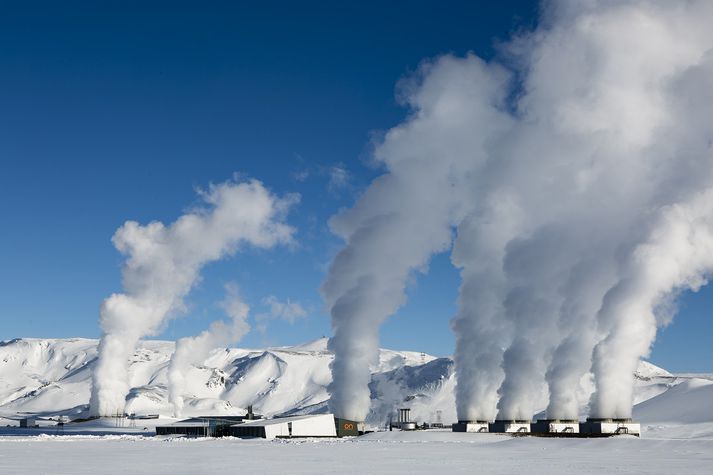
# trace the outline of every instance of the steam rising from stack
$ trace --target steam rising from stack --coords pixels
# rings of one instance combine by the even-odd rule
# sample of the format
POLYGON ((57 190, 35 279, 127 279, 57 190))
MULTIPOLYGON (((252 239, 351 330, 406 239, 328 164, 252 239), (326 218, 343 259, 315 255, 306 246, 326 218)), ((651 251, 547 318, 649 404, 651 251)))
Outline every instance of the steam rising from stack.
POLYGON ((457 407, 459 420, 530 420, 534 411, 532 404, 544 390, 549 392, 548 419, 577 419, 581 403, 577 393, 580 380, 592 370, 596 387, 589 410, 592 417, 625 418, 631 417, 633 373, 639 358, 648 354, 658 326, 668 323, 675 312, 674 301, 680 291, 700 289, 713 268, 713 147, 713 4, 707 1, 594 1, 545 3, 540 27, 501 46, 500 59, 487 63, 472 55, 461 58, 446 56, 427 63, 401 87, 401 96, 411 112, 405 122, 388 132, 375 153, 387 172, 375 180, 354 208, 333 218, 331 227, 347 242, 332 264, 323 292, 333 320, 332 410, 341 417, 363 421, 369 409, 368 366, 377 356, 379 326, 405 302, 404 285, 413 270, 425 270, 431 255, 449 249, 455 229, 451 260, 462 276, 458 312, 451 324, 456 335, 457 407))
MULTIPOLYGON (((248 244, 261 248, 269 248, 279 243, 289 243, 294 230, 283 222, 287 210, 296 200, 295 196, 280 198, 272 194, 258 181, 230 182, 214 185, 199 193, 204 205, 191 210, 168 226, 156 221, 144 226, 129 220, 117 231, 112 240, 115 247, 127 257, 122 270, 124 293, 111 295, 101 305, 100 322, 102 330, 98 359, 94 368, 90 410, 93 415, 104 416, 123 412, 129 387, 128 374, 129 360, 140 338, 160 331, 168 319, 184 309, 183 300, 200 277, 200 271, 205 264, 233 254, 240 246, 248 244)), ((235 336, 244 331, 243 309, 238 309, 231 333, 235 336)), ((198 342, 211 339, 199 337, 198 342)))
POLYGON ((369 366, 378 359, 378 330, 381 324, 404 303, 406 281, 414 270, 426 271, 431 255, 449 249, 454 224, 463 219, 468 193, 463 181, 478 164, 473 162, 473 156, 485 160, 484 137, 457 133, 464 122, 490 130, 502 127, 500 113, 482 106, 502 88, 503 78, 489 76, 486 65, 476 58, 466 61, 446 57, 434 63, 422 65, 420 76, 404 86, 406 104, 414 111, 411 120, 391 130, 376 150, 375 156, 390 172, 375 180, 354 208, 332 218, 331 229, 346 241, 346 245, 333 260, 322 292, 331 314, 334 334, 328 345, 335 355, 332 367, 333 381, 329 388, 331 394, 330 409, 339 417, 363 422, 369 410, 369 366), (463 82, 446 87, 451 77, 461 77, 463 82), (442 153, 444 147, 449 147, 449 153, 442 153), (464 95, 469 95, 468 100, 461 101, 464 95))
POLYGON ((181 417, 184 405, 184 395, 186 388, 185 375, 191 365, 203 362, 215 348, 222 347, 238 342, 250 329, 247 319, 249 309, 248 305, 241 301, 236 284, 227 284, 226 289, 226 297, 221 306, 232 320, 228 323, 219 320, 212 323, 209 328, 197 336, 181 338, 176 343, 176 348, 171 358, 168 369, 169 393, 169 400, 174 408, 174 417, 181 417))

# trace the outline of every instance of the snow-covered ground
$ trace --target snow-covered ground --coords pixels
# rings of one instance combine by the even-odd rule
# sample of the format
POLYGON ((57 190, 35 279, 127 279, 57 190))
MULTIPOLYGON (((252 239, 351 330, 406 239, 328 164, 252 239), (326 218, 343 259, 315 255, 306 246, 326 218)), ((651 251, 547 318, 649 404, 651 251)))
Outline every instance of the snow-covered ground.
POLYGON ((223 472, 307 473, 484 473, 710 473, 713 468, 713 439, 672 439, 621 437, 606 439, 549 439, 529 437, 510 437, 491 434, 470 434, 428 431, 409 433, 403 432, 377 433, 350 440, 323 440, 279 441, 220 439, 179 439, 165 440, 127 436, 91 437, 16 437, 0 438, 0 465, 3 474, 26 473, 66 473, 83 474, 106 473, 219 473, 223 472))
MULTIPOLYGON (((624 473, 713 473, 713 374, 673 374, 643 361, 636 372, 636 403, 634 416, 642 425, 642 438, 624 436, 608 439, 559 439, 454 433, 447 431, 379 432, 355 439, 274 441, 225 439, 163 439, 151 437, 154 424, 172 422, 166 391, 166 366, 174 345, 167 342, 144 341, 132 358, 129 411, 139 414, 161 414, 161 419, 131 422, 108 419, 69 424, 59 431, 48 418, 63 414, 74 418, 85 413, 96 341, 82 339, 60 340, 23 339, 0 343, 0 466, 0 473, 215 473, 221 470, 259 470, 270 473, 431 473, 435 471, 505 473, 619 472, 624 473), (20 429, 15 426, 19 417, 38 415, 43 429, 20 429)), ((203 364, 191 370, 187 413, 241 413, 252 402, 258 412, 270 415, 325 411, 330 357, 323 339, 304 345, 263 350, 227 349, 215 351, 203 364)), ((374 410, 370 417, 372 427, 378 427, 396 406, 408 406, 417 421, 435 421, 439 412, 445 424, 455 420, 453 393, 453 361, 420 353, 382 350, 380 362, 373 370, 371 386, 374 410)), ((591 382, 584 377, 580 390, 584 396, 591 390, 591 382)))

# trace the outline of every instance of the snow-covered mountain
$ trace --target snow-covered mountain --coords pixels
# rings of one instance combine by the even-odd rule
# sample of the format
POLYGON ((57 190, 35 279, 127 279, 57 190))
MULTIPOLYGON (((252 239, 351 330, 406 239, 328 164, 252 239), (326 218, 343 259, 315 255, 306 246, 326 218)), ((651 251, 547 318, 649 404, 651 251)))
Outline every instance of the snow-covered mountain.
MULTIPOLYGON (((257 412, 267 415, 325 412, 328 395, 326 388, 331 378, 329 367, 332 356, 328 351, 326 338, 302 345, 255 350, 231 348, 215 350, 203 364, 192 368, 187 376, 188 383, 184 415, 215 414, 242 414, 250 403, 257 412)), ((85 414, 90 392, 91 372, 96 356, 97 341, 88 339, 16 339, 0 343, 0 417, 13 418, 22 413, 79 416, 85 414)), ((373 403, 368 422, 375 425, 383 424, 397 407, 410 407, 415 420, 448 423, 456 419, 453 391, 455 382, 452 359, 438 358, 422 353, 381 349, 379 364, 372 368, 371 390, 373 403)), ((636 417, 645 422, 701 419, 700 406, 713 399, 713 375, 674 375, 647 362, 642 362, 636 374, 636 417)), ((128 396, 127 413, 173 415, 167 392, 167 366, 174 347, 173 342, 143 341, 133 355, 130 366, 131 390, 128 396)), ((581 385, 582 396, 591 391, 591 380, 584 378, 581 385)), ((703 420, 713 422, 713 410, 709 410, 703 420)), ((544 409, 547 394, 543 391, 539 406, 544 409)))

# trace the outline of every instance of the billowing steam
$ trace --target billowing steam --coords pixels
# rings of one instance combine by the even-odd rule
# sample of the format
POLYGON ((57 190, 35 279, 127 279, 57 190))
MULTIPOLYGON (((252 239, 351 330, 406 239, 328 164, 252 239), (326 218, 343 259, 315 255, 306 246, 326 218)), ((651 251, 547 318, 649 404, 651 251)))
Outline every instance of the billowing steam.
POLYGON ((713 269, 713 190, 713 28, 713 4, 705 0, 680 2, 632 0, 546 2, 539 27, 502 45, 498 59, 488 63, 472 55, 461 58, 446 56, 426 64, 401 92, 412 113, 404 123, 389 131, 375 153, 388 172, 373 183, 354 208, 334 218, 331 226, 347 243, 335 259, 323 289, 335 332, 330 344, 334 351, 332 409, 340 416, 362 420, 368 410, 368 365, 375 357, 379 325, 404 302, 404 283, 413 269, 424 269, 433 253, 448 249, 455 228, 452 262, 461 272, 459 307, 452 324, 456 336, 457 408, 461 420, 530 419, 542 391, 549 392, 548 418, 577 419, 582 402, 577 397, 580 380, 592 370, 596 386, 589 413, 597 417, 630 417, 633 372, 640 357, 647 355, 659 326, 670 321, 678 292, 699 288, 713 269))
POLYGON ((639 356, 646 354, 655 339, 657 324, 666 323, 671 316, 671 303, 679 291, 696 290, 707 283, 706 277, 713 269, 713 187, 692 197, 688 202, 673 205, 662 210, 646 242, 636 247, 623 267, 619 281, 607 294, 599 314, 599 323, 606 336, 595 348, 593 369, 598 390, 592 396, 590 412, 593 417, 608 417, 631 418, 632 398, 632 385, 620 384, 630 379, 639 356))
POLYGON ((207 330, 194 337, 185 337, 178 340, 168 368, 169 400, 174 408, 174 417, 181 417, 184 405, 184 394, 186 389, 185 375, 190 366, 204 361, 215 348, 222 347, 238 342, 250 329, 247 319, 249 308, 240 298, 237 286, 231 283, 226 285, 226 297, 220 305, 231 319, 228 323, 219 320, 212 323, 207 330))
POLYGON ((334 217, 330 223, 334 232, 345 239, 346 245, 333 260, 322 291, 331 315, 334 334, 329 344, 335 355, 332 365, 333 382, 330 386, 330 408, 337 416, 364 421, 369 409, 370 397, 369 389, 370 367, 378 357, 378 332, 380 325, 404 303, 406 281, 413 270, 425 270, 432 255, 450 248, 453 225, 462 219, 467 196, 462 182, 474 166, 472 159, 479 154, 484 159, 484 137, 459 134, 462 122, 490 130, 502 126, 500 115, 482 106, 505 84, 504 76, 493 78, 486 75, 485 64, 474 58, 470 61, 444 58, 422 67, 423 82, 404 85, 406 104, 413 110, 413 119, 389 132, 376 150, 375 156, 389 171, 375 180, 354 208, 334 217), (452 76, 463 77, 463 82, 453 87, 443 87, 452 76), (462 95, 471 95, 462 103, 462 95))
POLYGON ((258 181, 230 182, 210 186, 208 190, 199 193, 204 205, 188 212, 168 226, 156 221, 144 226, 129 220, 117 231, 112 240, 115 246, 127 258, 122 269, 124 293, 112 295, 103 302, 100 313, 100 323, 102 330, 98 359, 94 368, 90 410, 93 415, 102 416, 123 412, 129 387, 128 374, 129 359, 141 337, 157 333, 171 316, 183 310, 183 300, 200 276, 200 270, 205 264, 232 254, 242 245, 247 244, 264 248, 291 241, 293 229, 283 222, 288 208, 295 202, 296 196, 280 198, 272 194, 258 181))

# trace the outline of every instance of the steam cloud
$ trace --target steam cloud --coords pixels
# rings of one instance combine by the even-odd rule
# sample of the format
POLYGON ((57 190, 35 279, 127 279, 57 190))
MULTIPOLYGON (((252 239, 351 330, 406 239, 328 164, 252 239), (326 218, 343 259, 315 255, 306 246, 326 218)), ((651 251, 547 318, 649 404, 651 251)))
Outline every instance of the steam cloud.
POLYGON ((369 410, 370 396, 369 390, 370 368, 378 359, 378 332, 380 325, 404 303, 406 281, 414 270, 426 271, 431 256, 450 247, 453 226, 463 218, 468 197, 467 188, 463 182, 478 164, 473 162, 474 157, 485 160, 485 136, 460 133, 463 122, 488 131, 503 127, 503 115, 484 106, 504 84, 504 77, 489 77, 486 64, 476 58, 466 61, 445 57, 421 67, 421 74, 411 82, 403 84, 404 102, 412 111, 412 119, 388 132, 375 151, 375 157, 389 172, 374 181, 353 209, 331 218, 331 229, 346 241, 346 245, 332 261, 322 292, 331 314, 334 333, 328 344, 335 356, 331 366, 333 381, 330 386, 330 408, 337 416, 355 420, 364 420, 369 410), (449 84, 451 77, 463 78, 459 84, 449 84))
MULTIPOLYGON (((130 220, 118 229, 111 242, 127 258, 122 269, 124 293, 112 295, 103 302, 100 311, 100 324, 102 331, 98 358, 94 370, 90 407, 91 415, 104 416, 123 412, 129 387, 128 374, 129 359, 141 337, 157 333, 170 317, 184 309, 183 299, 200 277, 200 270, 205 264, 233 254, 241 245, 248 244, 261 248, 269 248, 279 243, 290 243, 294 230, 283 222, 289 208, 297 199, 296 194, 281 198, 271 194, 259 181, 227 182, 212 186, 198 193, 204 205, 185 213, 169 226, 156 221, 144 226, 130 220)), ((240 333, 241 319, 235 319, 233 331, 240 333)))
POLYGON ((333 324, 332 410, 343 417, 363 420, 369 410, 368 367, 376 358, 379 326, 404 303, 404 285, 412 271, 425 269, 432 254, 449 249, 455 228, 451 257, 462 277, 457 314, 451 322, 456 336, 457 410, 460 420, 531 419, 538 396, 549 392, 548 418, 577 419, 583 402, 578 397, 579 381, 591 371, 597 387, 590 401, 590 415, 597 417, 631 417, 633 372, 639 359, 648 354, 658 326, 667 324, 675 312, 675 297, 682 291, 700 289, 713 269, 713 49, 713 4, 705 0, 685 1, 553 1, 543 4, 540 26, 501 45, 498 58, 488 63, 471 54, 463 58, 446 56, 425 63, 414 77, 400 86, 401 97, 411 111, 406 121, 388 132, 376 149, 376 157, 386 168, 353 208, 333 218, 331 228, 347 242, 333 262, 323 290, 333 324))
POLYGON ((249 312, 249 306, 241 301, 236 284, 227 284, 226 289, 226 296, 221 305, 225 312, 232 320, 228 323, 219 320, 212 323, 209 328, 196 337, 185 337, 178 340, 168 368, 169 394, 169 400, 174 408, 174 417, 181 417, 184 405, 184 394, 186 389, 185 375, 190 366, 204 361, 215 348, 222 347, 238 342, 251 328, 246 320, 249 312))

